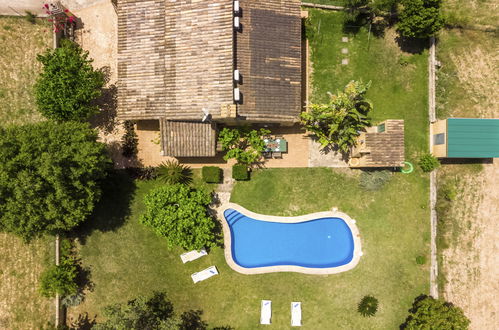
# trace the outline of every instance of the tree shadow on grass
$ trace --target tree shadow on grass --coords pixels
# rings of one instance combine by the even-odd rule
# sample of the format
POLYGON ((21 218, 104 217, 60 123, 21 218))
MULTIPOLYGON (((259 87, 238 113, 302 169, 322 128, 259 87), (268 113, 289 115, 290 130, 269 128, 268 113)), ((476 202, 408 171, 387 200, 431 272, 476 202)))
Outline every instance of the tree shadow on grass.
POLYGON ((135 195, 136 185, 134 181, 125 170, 111 170, 102 184, 102 193, 100 201, 96 206, 93 213, 77 230, 76 235, 83 245, 87 238, 96 230, 103 232, 113 231, 122 226, 127 218, 131 213, 131 203, 135 195))
POLYGON ((401 50, 408 53, 413 54, 421 54, 424 50, 429 49, 429 43, 428 39, 407 38, 399 35, 395 39, 401 50))

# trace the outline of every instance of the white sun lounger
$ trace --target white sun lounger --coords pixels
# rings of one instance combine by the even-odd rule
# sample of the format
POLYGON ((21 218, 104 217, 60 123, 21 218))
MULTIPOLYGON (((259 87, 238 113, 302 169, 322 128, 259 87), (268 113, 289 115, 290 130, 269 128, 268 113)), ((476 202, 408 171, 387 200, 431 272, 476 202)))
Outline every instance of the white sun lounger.
POLYGON ((269 300, 262 300, 261 303, 261 315, 260 324, 269 325, 271 324, 271 301, 269 300))
POLYGON ((193 273, 191 276, 194 283, 198 283, 199 282, 207 279, 213 276, 218 274, 218 272, 215 266, 211 266, 199 272, 193 273))
POLYGON ((198 250, 200 251, 195 250, 184 253, 180 256, 183 263, 189 262, 197 259, 202 257, 203 256, 207 255, 207 253, 205 249, 198 250))
POLYGON ((291 315, 292 313, 291 324, 293 326, 301 326, 301 317, 302 319, 301 312, 301 302, 291 302, 291 315))

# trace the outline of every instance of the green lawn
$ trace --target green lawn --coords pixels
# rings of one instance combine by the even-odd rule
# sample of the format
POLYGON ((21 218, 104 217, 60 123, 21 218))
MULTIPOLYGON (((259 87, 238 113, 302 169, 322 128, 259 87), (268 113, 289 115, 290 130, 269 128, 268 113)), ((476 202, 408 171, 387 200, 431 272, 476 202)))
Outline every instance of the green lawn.
POLYGON ((105 305, 122 301, 157 290, 166 290, 178 310, 201 309, 210 325, 228 324, 243 329, 258 328, 260 299, 273 300, 273 328, 287 328, 290 322, 289 303, 294 300, 303 301, 303 328, 314 329, 383 329, 396 328, 401 322, 414 297, 428 291, 428 268, 415 263, 416 255, 427 255, 429 234, 427 225, 428 213, 426 207, 427 179, 417 174, 409 175, 395 174, 391 182, 380 192, 368 193, 358 188, 357 178, 327 169, 275 169, 255 173, 251 181, 236 184, 232 200, 253 211, 277 215, 298 214, 327 210, 335 205, 357 219, 365 255, 355 269, 339 275, 319 276, 285 273, 247 276, 236 273, 227 266, 220 248, 211 251, 208 257, 183 265, 180 260, 181 250, 168 250, 165 240, 156 236, 150 229, 140 224, 137 220, 144 209, 143 196, 152 188, 161 184, 156 181, 146 182, 133 182, 123 177, 108 187, 107 197, 89 224, 87 237, 82 241, 81 254, 85 265, 90 267, 95 288, 83 305, 73 311, 99 315, 105 305), (373 318, 362 318, 356 311, 356 305, 364 294, 372 294, 379 298, 381 304, 379 314, 373 318), (221 275, 195 285, 191 281, 190 274, 215 264, 221 275), (131 197, 130 210, 125 207, 131 197))
POLYGON ((374 110, 371 114, 374 123, 387 119, 405 119, 406 149, 406 158, 412 158, 417 152, 428 149, 427 142, 428 127, 427 114, 427 106, 428 102, 427 93, 427 50, 421 48, 421 53, 414 54, 402 52, 395 40, 395 31, 387 30, 385 38, 377 38, 372 35, 368 43, 368 30, 364 28, 354 31, 345 32, 343 28, 344 14, 339 12, 316 10, 310 10, 310 18, 311 24, 316 32, 310 40, 311 60, 313 64, 312 81, 313 88, 312 102, 325 102, 328 98, 327 91, 333 93, 342 88, 351 80, 373 81, 367 96, 374 104, 374 110), (409 64, 405 65, 398 64, 401 57, 406 58, 409 64), (349 59, 349 65, 341 65, 341 59, 349 59), (343 36, 349 37, 349 43, 340 42, 343 36), (341 54, 342 48, 348 48, 348 54, 341 54))

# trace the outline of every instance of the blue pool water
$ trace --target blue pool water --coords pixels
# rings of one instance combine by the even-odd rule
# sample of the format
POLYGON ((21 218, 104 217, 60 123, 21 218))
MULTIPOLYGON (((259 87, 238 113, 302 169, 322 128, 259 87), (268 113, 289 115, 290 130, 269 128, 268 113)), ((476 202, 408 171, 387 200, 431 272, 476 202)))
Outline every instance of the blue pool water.
POLYGON ((283 265, 291 265, 312 268, 325 268, 336 267, 347 264, 352 260, 354 249, 353 237, 350 228, 343 219, 330 217, 296 223, 286 223, 263 221, 251 218, 233 209, 227 209, 224 213, 224 217, 229 225, 231 233, 232 257, 235 262, 242 267, 249 268, 283 265))

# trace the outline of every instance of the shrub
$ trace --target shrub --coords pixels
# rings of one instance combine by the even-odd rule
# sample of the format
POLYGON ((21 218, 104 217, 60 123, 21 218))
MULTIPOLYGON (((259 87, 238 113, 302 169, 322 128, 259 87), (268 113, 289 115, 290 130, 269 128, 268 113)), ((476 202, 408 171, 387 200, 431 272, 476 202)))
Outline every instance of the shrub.
POLYGON ((444 21, 440 8, 441 0, 402 0, 403 9, 399 16, 399 23, 398 21, 397 29, 402 36, 414 38, 426 38, 434 35, 443 27, 444 21))
POLYGON ((425 295, 421 295, 414 300, 412 307, 409 311, 409 315, 405 321, 400 327, 400 329, 468 329, 470 322, 461 309, 448 302, 425 295))
POLYGON ((165 237, 169 246, 179 246, 187 250, 198 250, 204 247, 210 247, 215 245, 216 241, 216 237, 214 230, 216 225, 212 218, 208 215, 207 208, 212 201, 211 194, 201 190, 197 190, 181 184, 175 184, 160 187, 152 190, 146 195, 144 199, 146 210, 140 219, 141 223, 148 225, 159 235, 165 237))
POLYGON ((417 256, 416 258, 416 262, 417 264, 422 265, 426 263, 426 257, 421 255, 422 256, 417 256))
POLYGON ((136 157, 138 150, 138 138, 134 128, 134 123, 131 121, 125 121, 124 124, 125 132, 122 138, 122 155, 127 158, 136 157))
POLYGON ((84 294, 81 292, 77 292, 76 294, 64 296, 61 301, 61 304, 66 307, 74 307, 80 305, 84 300, 84 294))
POLYGON ((370 191, 376 191, 381 189, 391 178, 391 172, 384 170, 380 171, 363 171, 360 176, 360 180, 359 185, 364 189, 370 191))
POLYGON ((25 13, 26 15, 24 16, 27 21, 32 24, 36 24, 36 16, 37 18, 36 14, 33 13, 29 11, 25 11, 25 13))
POLYGON ((358 134, 371 124, 368 115, 373 108, 370 101, 364 98, 370 86, 370 82, 365 84, 360 81, 351 81, 345 87, 343 91, 338 91, 336 95, 331 94, 329 102, 325 104, 311 104, 306 112, 302 112, 300 116, 301 122, 307 130, 315 135, 322 148, 333 146, 337 146, 340 151, 345 154, 349 152, 352 146, 356 146, 358 134))
POLYGON ((375 297, 371 296, 364 296, 358 305, 358 309, 357 309, 360 314, 367 317, 373 316, 376 314, 378 307, 378 301, 375 297))
POLYGON ((210 183, 220 183, 220 182, 222 178, 222 172, 220 168, 215 166, 204 166, 202 169, 202 177, 205 182, 210 183))
POLYGON ((78 266, 78 262, 73 255, 72 244, 70 240, 66 239, 61 239, 60 244, 60 265, 52 265, 42 273, 40 281, 40 293, 45 297, 55 297, 56 293, 62 296, 72 296, 77 294, 78 290, 77 278, 79 269, 78 266))
POLYGON ((47 118, 59 121, 84 121, 94 114, 98 111, 98 106, 92 102, 101 95, 101 89, 105 82, 104 75, 101 71, 95 70, 92 66, 92 60, 88 58, 88 52, 81 49, 77 44, 66 39, 63 39, 59 48, 47 50, 44 54, 40 54, 37 58, 43 65, 42 71, 36 82, 35 87, 36 103, 40 112, 47 118))
POLYGON ((234 164, 232 168, 232 178, 239 181, 249 180, 249 173, 248 168, 246 165, 242 164, 234 164))
POLYGON ((70 230, 86 220, 93 210, 101 195, 101 183, 111 165, 104 144, 96 142, 98 134, 86 124, 74 122, 55 123, 50 121, 0 129, 0 229, 11 232, 28 240, 45 233, 51 233, 70 230))
POLYGON ((190 167, 181 164, 176 161, 170 160, 164 162, 158 167, 157 171, 157 175, 160 180, 168 184, 190 184, 192 181, 192 171, 190 167))
POLYGON ((421 156, 419 161, 419 165, 421 169, 425 172, 430 172, 439 167, 440 163, 438 159, 431 154, 430 153, 426 153, 421 156))

